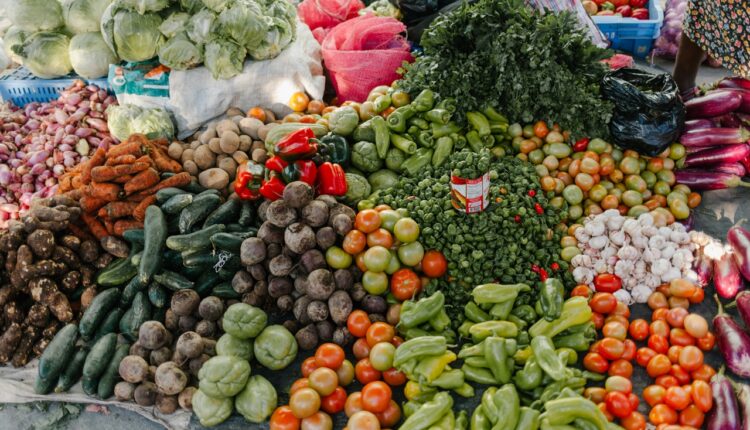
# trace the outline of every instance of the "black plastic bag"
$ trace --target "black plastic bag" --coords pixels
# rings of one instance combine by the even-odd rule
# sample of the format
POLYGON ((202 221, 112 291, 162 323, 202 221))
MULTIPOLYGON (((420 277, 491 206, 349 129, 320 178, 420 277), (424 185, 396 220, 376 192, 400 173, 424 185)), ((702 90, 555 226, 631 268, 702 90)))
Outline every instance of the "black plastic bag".
POLYGON ((407 26, 407 36, 410 41, 419 44, 423 32, 440 13, 445 13, 458 7, 462 2, 462 0, 390 0, 391 3, 399 8, 404 16, 403 21, 407 26))
POLYGON ((669 74, 654 74, 638 69, 624 68, 608 73, 603 79, 601 89, 603 97, 614 104, 613 116, 609 127, 615 144, 626 149, 633 149, 644 155, 656 156, 678 139, 685 120, 685 108, 679 96, 676 83, 669 74))

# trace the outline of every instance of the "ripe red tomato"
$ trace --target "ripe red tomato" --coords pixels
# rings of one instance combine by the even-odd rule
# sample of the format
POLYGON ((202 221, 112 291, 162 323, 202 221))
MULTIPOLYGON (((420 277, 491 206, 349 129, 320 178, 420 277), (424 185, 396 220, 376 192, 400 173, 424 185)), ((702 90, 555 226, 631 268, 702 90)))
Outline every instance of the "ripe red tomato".
POLYGON ((659 376, 654 380, 655 384, 659 385, 665 388, 666 389, 671 387, 678 386, 679 384, 677 380, 674 376, 667 374, 659 376))
POLYGON ((349 314, 347 321, 347 327, 350 333, 355 337, 360 338, 365 337, 367 331, 371 324, 371 322, 367 313, 361 310, 355 310, 349 314))
POLYGON ((697 340, 697 346, 703 351, 709 351, 713 349, 715 344, 715 335, 709 331, 704 337, 697 340))
POLYGON ((301 366, 301 370, 303 378, 307 378, 313 371, 319 367, 316 362, 315 357, 308 357, 308 358, 304 360, 301 366))
POLYGON ((628 361, 623 359, 619 359, 611 362, 608 372, 608 376, 622 376, 626 378, 630 378, 633 372, 633 368, 632 364, 628 361))
POLYGON ((622 286, 621 279, 617 275, 604 273, 606 274, 598 274, 594 279, 594 285, 597 292, 613 293, 619 290, 622 286))
POLYGON ((646 367, 652 358, 658 354, 650 348, 646 347, 642 347, 637 350, 636 355, 636 362, 642 367, 646 367))
POLYGON ((355 366, 355 371, 356 379, 363 385, 371 382, 380 380, 382 373, 373 368, 368 358, 363 359, 359 360, 355 366))
POLYGON ((620 425, 626 430, 645 430, 647 424, 646 419, 644 415, 634 410, 631 414, 624 418, 620 421, 620 425))
POLYGON ((691 395, 693 402, 702 412, 707 413, 710 411, 713 405, 713 400, 711 388, 707 382, 699 380, 695 380, 692 384, 691 395))
POLYGON ((663 403, 666 393, 666 389, 659 385, 654 384, 647 387, 643 390, 643 397, 646 402, 652 407, 658 404, 663 403))
POLYGON ((686 390, 680 386, 676 386, 667 388, 665 399, 665 403, 670 407, 678 411, 685 409, 692 402, 691 397, 686 390))
POLYGON ((298 430, 300 427, 300 420, 294 416, 290 407, 288 406, 281 406, 274 411, 270 419, 270 430, 298 430))
POLYGON ((679 385, 683 385, 688 384, 692 381, 690 374, 683 369, 680 365, 672 364, 670 371, 670 375, 674 377, 677 381, 679 385))
POLYGON ((684 426, 688 426, 691 428, 701 428, 703 424, 705 417, 704 413, 695 405, 690 405, 680 412, 679 419, 679 423, 684 426))
POLYGON ((648 347, 660 354, 667 354, 669 347, 669 343, 666 337, 659 335, 650 335, 648 342, 648 347))
POLYGON ((614 311, 617 305, 617 300, 613 294, 605 292, 598 292, 594 294, 589 302, 589 305, 593 311, 603 314, 608 314, 614 311))
POLYGON ((395 401, 391 400, 389 403, 387 408, 382 412, 375 414, 379 421, 382 428, 393 428, 397 424, 401 417, 401 410, 399 406, 395 401))
POLYGON ((407 379, 406 375, 400 371, 395 368, 392 368, 383 372, 382 373, 383 380, 389 385, 392 386, 399 386, 405 384, 407 379))
POLYGON ((406 268, 403 268, 396 271, 391 277, 390 288, 391 286, 391 291, 395 298, 400 301, 411 300, 421 289, 421 281, 418 275, 410 269, 406 268))
POLYGON ((315 353, 315 363, 320 367, 326 367, 335 370, 339 368, 345 359, 345 352, 339 345, 332 343, 324 343, 318 347, 315 353))
POLYGON ((650 377, 655 378, 662 375, 668 374, 671 368, 671 363, 666 355, 660 354, 656 354, 648 363, 647 368, 647 372, 650 377))
POLYGON ((649 334, 649 324, 643 319, 636 319, 631 322, 629 326, 629 334, 634 340, 641 341, 647 338, 649 334))
POLYGON ((370 353, 370 347, 367 342, 366 338, 363 337, 356 340, 353 345, 352 349, 354 356, 358 359, 368 358, 370 353))
POLYGON ((384 322, 376 322, 369 327, 366 333, 366 337, 367 343, 371 348, 378 343, 383 342, 391 342, 395 335, 395 330, 393 326, 384 322))
POLYGON ((326 396, 321 399, 321 409, 327 413, 332 414, 332 415, 342 411, 344 408, 346 402, 347 396, 345 389, 339 386, 330 395, 326 396))
POLYGON ((632 411, 630 402, 627 394, 618 391, 608 392, 605 398, 605 402, 610 413, 614 415, 619 418, 624 418, 628 416, 632 411))
POLYGON ((665 404, 658 404, 652 408, 649 414, 649 419, 651 423, 656 425, 665 424, 676 424, 678 420, 677 413, 671 408, 665 404))
POLYGON ((422 272, 427 276, 431 278, 438 278, 444 275, 447 270, 447 261, 443 254, 438 250, 429 250, 424 255, 422 261, 422 272))
POLYGON ((609 362, 603 356, 596 352, 590 352, 586 354, 583 360, 583 364, 586 369, 592 372, 599 373, 606 373, 609 367, 609 362))
POLYGON ((680 328, 674 328, 670 330, 669 339, 670 343, 675 345, 684 346, 695 345, 696 341, 693 337, 688 334, 684 329, 680 328))
POLYGON ((572 289, 570 294, 572 298, 573 297, 579 296, 584 297, 588 299, 591 297, 591 291, 587 285, 578 285, 572 289))
POLYGON ((365 385, 362 389, 362 404, 364 409, 370 412, 377 413, 383 412, 387 409, 392 397, 392 392, 389 386, 385 383, 381 381, 374 381, 365 385))
POLYGON ((622 355, 624 352, 624 346, 623 342, 617 339, 609 337, 604 337, 606 338, 602 339, 599 345, 598 352, 605 358, 609 360, 616 360, 622 357, 622 355))
POLYGON ((625 348, 621 358, 621 359, 631 362, 636 356, 636 350, 637 348, 636 343, 629 339, 622 341, 625 348))

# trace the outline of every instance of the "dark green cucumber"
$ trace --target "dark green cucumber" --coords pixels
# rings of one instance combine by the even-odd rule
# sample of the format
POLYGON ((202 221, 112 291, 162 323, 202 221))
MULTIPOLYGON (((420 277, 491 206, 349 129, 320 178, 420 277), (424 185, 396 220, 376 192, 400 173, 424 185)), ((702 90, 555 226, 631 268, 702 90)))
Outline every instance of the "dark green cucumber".
POLYGON ((179 235, 172 235, 166 239, 166 246, 170 249, 178 251, 182 251, 206 249, 211 247, 210 239, 212 235, 223 232, 225 229, 225 224, 214 224, 192 233, 179 235))
POLYGON ((118 308, 113 310, 108 314, 95 333, 94 340, 97 340, 106 335, 110 333, 116 333, 118 330, 118 325, 121 318, 124 312, 123 309, 118 308))
POLYGON ((79 332, 84 339, 88 339, 93 336, 99 325, 105 318, 108 313, 117 303, 120 297, 120 290, 116 288, 111 288, 98 293, 94 298, 89 306, 84 312, 79 322, 79 332))
POLYGON ((240 200, 236 199, 229 199, 209 214, 204 223, 203 226, 205 228, 212 225, 221 224, 227 224, 237 220, 240 212, 241 206, 240 200))
POLYGON ((189 193, 185 193, 179 194, 173 196, 161 205, 162 212, 163 210, 165 214, 174 215, 179 214, 182 210, 191 204, 193 200, 193 194, 189 193))
POLYGON ((167 292, 159 283, 153 282, 148 288, 148 297, 150 302, 154 307, 159 308, 165 307, 168 303, 168 296, 167 292))
POLYGON ((199 266, 203 267, 214 266, 219 260, 218 254, 211 250, 205 250, 198 253, 193 253, 186 255, 183 259, 183 265, 188 268, 199 266))
POLYGON ((234 276, 236 272, 236 270, 231 270, 224 267, 217 272, 219 277, 222 281, 227 281, 231 280, 234 276))
POLYGON ((163 267, 167 268, 171 270, 181 270, 182 266, 182 257, 180 252, 174 251, 169 249, 165 249, 163 253, 162 263, 163 267))
POLYGON ((131 314, 129 320, 129 326, 125 327, 120 326, 121 334, 128 340, 133 341, 137 338, 139 327, 140 329, 141 324, 147 321, 151 318, 152 310, 151 304, 147 295, 143 292, 137 292, 130 309, 131 314))
POLYGON ((56 387, 54 391, 57 393, 67 392, 81 377, 84 363, 89 351, 87 347, 81 347, 73 356, 70 362, 66 365, 65 370, 61 373, 56 387))
POLYGON ((211 268, 211 269, 204 271, 198 278, 195 284, 194 289, 201 297, 210 296, 212 288, 220 282, 218 274, 211 268))
POLYGON ((84 376, 82 379, 82 388, 85 394, 91 397, 95 397, 97 395, 98 385, 98 378, 89 378, 84 376))
POLYGON ((186 193, 186 191, 178 188, 172 187, 168 187, 170 188, 165 188, 158 191, 156 193, 157 204, 162 204, 169 200, 173 196, 186 193))
POLYGON ((237 233, 242 233, 248 231, 248 227, 246 227, 238 223, 230 223, 232 224, 227 224, 226 232, 237 233))
POLYGON ((114 355, 104 372, 101 376, 98 383, 97 392, 99 398, 104 400, 110 397, 114 394, 114 387, 119 379, 119 364, 129 353, 130 344, 121 344, 116 347, 114 355))
POLYGON ((133 310, 131 306, 123 313, 119 321, 118 326, 118 330, 120 333, 124 333, 130 330, 133 324, 132 322, 133 316, 133 310))
POLYGON ((39 361, 38 370, 38 377, 47 380, 52 380, 56 381, 60 374, 64 369, 68 361, 73 354, 75 349, 75 344, 78 337, 78 327, 74 324, 68 324, 59 330, 42 354, 39 361))
POLYGON ((123 232, 123 238, 132 245, 138 244, 142 246, 145 244, 145 234, 143 229, 130 229, 123 232))
POLYGON ((39 378, 38 375, 34 382, 34 389, 35 393, 40 394, 47 394, 51 392, 54 388, 57 381, 56 379, 39 378))
POLYGON ((221 298, 226 299, 238 299, 242 296, 234 290, 231 285, 231 282, 222 282, 212 288, 211 295, 221 298))
POLYGON ((180 274, 174 272, 163 270, 158 274, 154 275, 154 280, 164 287, 173 291, 184 289, 190 289, 194 287, 194 283, 186 278, 180 274))
POLYGON ((232 253, 239 254, 242 242, 248 238, 253 237, 257 234, 257 230, 253 229, 250 229, 244 233, 218 233, 211 236, 210 241, 214 248, 218 250, 223 250, 232 253))
POLYGON ((129 306, 135 296, 139 291, 143 291, 146 285, 143 284, 138 276, 134 276, 128 284, 123 288, 121 297, 120 301, 121 305, 126 307, 129 306))
POLYGON ((200 185, 197 180, 193 177, 188 185, 182 187, 184 191, 187 191, 193 193, 200 193, 206 191, 206 188, 200 185))
POLYGON ((106 287, 113 287, 121 285, 127 282, 137 273, 137 269, 131 263, 130 258, 121 258, 112 262, 97 275, 97 284, 106 287))
POLYGON ((180 233, 179 230, 179 216, 173 216, 168 219, 167 223, 167 227, 169 235, 175 235, 180 233))
POLYGON ((167 307, 163 307, 161 308, 155 308, 154 312, 152 316, 152 320, 162 322, 164 322, 167 309, 167 307))
POLYGON ((147 285, 151 278, 158 270, 160 266, 163 250, 168 233, 166 219, 161 209, 156 206, 149 206, 146 210, 144 225, 145 237, 145 243, 144 250, 139 265, 138 275, 143 285, 147 285))
POLYGON ((188 279, 192 280, 197 279, 200 275, 206 271, 211 271, 214 269, 210 266, 194 266, 192 267, 184 267, 178 272, 188 279))
POLYGON ((240 215, 239 213, 238 223, 243 226, 250 226, 254 220, 255 216, 255 212, 256 210, 254 206, 251 202, 247 200, 243 200, 241 204, 240 215))
POLYGON ((86 358, 83 368, 83 377, 97 380, 105 371, 114 354, 117 343, 117 333, 109 333, 98 340, 94 344, 86 358))
POLYGON ((131 256, 131 264, 136 268, 136 272, 140 264, 140 263, 143 253, 142 249, 141 251, 131 256))
POLYGON ((185 234, 191 232, 195 226, 199 225, 203 220, 221 204, 222 200, 219 195, 211 193, 201 193, 193 199, 193 202, 181 212, 179 220, 179 230, 181 234, 185 234))

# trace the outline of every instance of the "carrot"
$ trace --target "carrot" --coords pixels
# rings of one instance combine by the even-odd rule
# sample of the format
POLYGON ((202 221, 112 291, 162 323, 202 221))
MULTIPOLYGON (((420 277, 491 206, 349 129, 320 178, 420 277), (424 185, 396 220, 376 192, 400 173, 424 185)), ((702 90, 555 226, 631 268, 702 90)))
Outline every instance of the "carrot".
POLYGON ((89 184, 92 179, 92 169, 98 166, 103 165, 106 160, 106 152, 103 147, 99 147, 96 151, 90 160, 86 164, 82 169, 81 176, 81 182, 85 185, 89 184))
POLYGON ((64 175, 59 178, 58 183, 59 184, 58 188, 58 192, 63 193, 72 189, 72 177, 68 175, 64 175))
POLYGON ((105 216, 114 221, 122 218, 126 218, 131 216, 133 212, 137 207, 139 203, 135 202, 129 202, 120 201, 116 202, 111 202, 101 209, 100 208, 100 218, 105 216), (101 215, 101 210, 104 210, 104 215, 101 215))
POLYGON ((147 197, 141 201, 133 212, 133 217, 137 220, 141 222, 145 220, 145 213, 147 208, 151 205, 156 203, 156 195, 152 195, 147 197))
POLYGON ((71 183, 71 188, 76 189, 80 188, 85 185, 87 185, 83 183, 83 175, 77 175, 72 178, 71 183))
POLYGON ((157 184, 160 180, 159 173, 150 167, 134 176, 133 179, 125 184, 124 188, 126 196, 153 186, 157 184))
POLYGON ((104 200, 108 202, 118 200, 119 196, 121 192, 121 187, 116 184, 106 183, 96 183, 96 182, 89 185, 89 196, 99 199, 104 200))
POLYGON ((74 201, 80 201, 80 200, 83 196, 83 188, 78 188, 66 192, 61 194, 62 195, 67 197, 74 201))
POLYGON ((137 193, 139 194, 135 194, 128 196, 126 196, 125 201, 130 202, 134 202, 139 203, 144 199, 148 197, 149 196, 141 195, 141 193, 137 193))
POLYGON ((107 159, 105 166, 113 166, 123 164, 130 164, 134 163, 137 159, 135 155, 129 154, 125 154, 127 155, 123 155, 107 159))
POLYGON ((113 166, 100 166, 93 169, 91 175, 94 182, 107 182, 124 175, 132 175, 147 169, 150 166, 146 163, 135 163, 131 164, 124 164, 113 166))
POLYGON ((135 229, 142 229, 144 225, 141 221, 125 219, 121 219, 116 221, 114 225, 114 234, 121 237, 126 230, 135 229))
POLYGON ((138 193, 138 194, 146 197, 154 194, 158 191, 165 188, 174 187, 181 187, 189 184, 191 180, 190 174, 186 172, 182 172, 170 177, 163 180, 157 184, 149 188, 138 193))
POLYGON ((169 146, 170 142, 165 138, 161 137, 153 140, 151 140, 151 142, 160 146, 166 148, 169 146))
POLYGON ((107 204, 106 200, 95 198, 89 195, 83 195, 80 199, 80 205, 82 210, 87 213, 94 213, 107 204))
POLYGON ((104 225, 92 214, 84 213, 81 217, 84 222, 92 234, 99 240, 109 235, 104 225))
POLYGON ((142 156, 136 160, 136 163, 146 163, 151 167, 156 167, 154 162, 150 155, 145 155, 143 156, 142 156))
POLYGON ((114 222, 106 219, 102 221, 104 225, 108 235, 111 236, 115 235, 114 234, 114 222))
POLYGON ((158 145, 149 142, 148 146, 150 151, 150 156, 154 161, 157 167, 160 171, 167 172, 177 173, 182 171, 182 167, 180 163, 168 156, 158 145))
POLYGON ((84 229, 73 223, 69 223, 67 228, 71 233, 82 241, 89 240, 90 240, 94 237, 86 231, 84 229))
POLYGON ((126 141, 118 145, 113 146, 107 151, 106 156, 108 158, 114 158, 123 155, 133 155, 137 157, 143 155, 144 145, 147 141, 144 136, 133 134, 126 141))
POLYGON ((122 175, 112 180, 111 182, 118 184, 124 184, 130 181, 134 176, 132 175, 122 175))

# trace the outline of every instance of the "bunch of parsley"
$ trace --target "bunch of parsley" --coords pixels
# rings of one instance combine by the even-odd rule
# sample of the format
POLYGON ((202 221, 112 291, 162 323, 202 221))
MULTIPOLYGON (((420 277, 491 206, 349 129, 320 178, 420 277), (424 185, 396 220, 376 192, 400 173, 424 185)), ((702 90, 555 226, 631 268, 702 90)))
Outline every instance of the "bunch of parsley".
POLYGON ((560 124, 577 136, 608 136, 608 124, 612 111, 612 105, 600 97, 600 81, 607 69, 599 60, 608 57, 608 52, 593 45, 574 15, 570 12, 541 14, 524 6, 523 0, 481 0, 471 4, 467 2, 453 11, 437 18, 425 32, 421 41, 424 51, 412 64, 405 66, 403 78, 398 82, 401 88, 414 94, 428 87, 443 97, 456 98, 459 113, 492 106, 514 121, 528 123, 539 120, 560 124))

